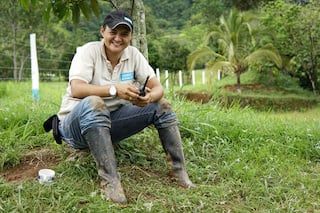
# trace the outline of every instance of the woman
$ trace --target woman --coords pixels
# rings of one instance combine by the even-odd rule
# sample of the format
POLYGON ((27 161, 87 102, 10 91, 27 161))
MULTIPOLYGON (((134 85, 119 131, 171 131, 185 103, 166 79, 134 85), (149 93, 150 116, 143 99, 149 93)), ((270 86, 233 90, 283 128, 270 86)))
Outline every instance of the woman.
POLYGON ((97 164, 99 176, 102 178, 101 187, 107 197, 116 203, 125 204, 127 200, 120 181, 112 143, 120 141, 137 133, 153 123, 158 131, 160 140, 165 151, 172 164, 173 173, 177 178, 180 185, 186 188, 194 187, 187 174, 185 164, 177 118, 170 105, 163 97, 164 91, 153 70, 141 53, 135 47, 129 46, 132 38, 133 24, 131 17, 123 11, 114 11, 105 17, 103 25, 100 30, 103 40, 88 43, 78 49, 72 61, 69 73, 69 82, 66 94, 63 98, 58 116, 60 121, 59 126, 59 132, 63 140, 70 146, 76 149, 89 148, 97 164), (146 84, 143 93, 140 91, 142 84, 146 84))

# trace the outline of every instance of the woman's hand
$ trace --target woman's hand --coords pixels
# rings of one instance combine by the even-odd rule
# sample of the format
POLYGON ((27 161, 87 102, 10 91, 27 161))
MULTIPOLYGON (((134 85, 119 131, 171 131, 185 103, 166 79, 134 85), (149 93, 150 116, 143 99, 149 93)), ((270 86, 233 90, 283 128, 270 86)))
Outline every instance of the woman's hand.
POLYGON ((142 107, 145 106, 150 103, 153 102, 160 100, 163 96, 164 92, 162 86, 156 77, 152 77, 154 78, 149 79, 146 86, 145 91, 145 96, 139 96, 139 92, 137 96, 132 97, 132 100, 130 100, 131 103, 138 106, 142 107))
POLYGON ((146 86, 145 91, 146 92, 145 96, 139 96, 131 101, 132 103, 133 104, 141 107, 145 106, 150 103, 152 102, 152 98, 151 89, 147 87, 146 86))
POLYGON ((147 87, 145 88, 145 92, 146 92, 145 96, 139 96, 140 90, 132 84, 128 84, 130 83, 126 84, 121 84, 115 85, 115 86, 117 90, 117 94, 119 98, 124 99, 130 102, 135 105, 142 107, 152 102, 152 100, 151 89, 147 87))
POLYGON ((126 83, 128 84, 119 84, 115 85, 117 92, 117 96, 122 99, 128 100, 128 101, 132 102, 138 98, 139 96, 139 89, 138 89, 132 84, 126 83))

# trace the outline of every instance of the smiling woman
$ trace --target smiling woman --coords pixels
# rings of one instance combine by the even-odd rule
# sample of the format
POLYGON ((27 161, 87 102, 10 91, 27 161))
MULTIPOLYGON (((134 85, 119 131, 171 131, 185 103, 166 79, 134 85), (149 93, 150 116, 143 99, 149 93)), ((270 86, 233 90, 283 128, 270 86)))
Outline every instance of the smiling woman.
POLYGON ((118 11, 117 13, 110 14, 105 18, 104 23, 100 30, 102 36, 104 41, 106 54, 111 63, 113 68, 117 65, 124 49, 129 46, 131 39, 132 39, 133 23, 130 17, 126 13, 122 11, 118 11))
POLYGON ((101 34, 104 38, 105 50, 108 58, 111 62, 113 68, 117 65, 121 56, 122 52, 130 43, 132 37, 131 34, 132 34, 128 27, 124 26, 120 26, 115 29, 110 29, 109 27, 101 28, 101 34))
POLYGON ((173 167, 171 172, 178 181, 179 185, 185 188, 191 188, 195 186, 190 180, 186 170, 181 138, 176 115, 167 100, 163 98, 164 91, 152 68, 146 59, 138 49, 130 45, 132 37, 133 23, 131 18, 125 11, 114 11, 107 15, 100 30, 103 40, 88 43, 79 48, 72 61, 69 73, 69 82, 66 94, 63 98, 58 117, 60 121, 60 125, 52 125, 54 132, 59 132, 62 140, 74 149, 84 149, 89 148, 97 164, 98 173, 101 178, 101 188, 106 198, 120 204, 126 204, 127 200, 122 187, 117 169, 117 165, 113 148, 113 144, 132 136, 149 126, 153 125, 157 130, 162 147, 167 155, 168 163, 173 167), (143 93, 141 87, 136 85, 143 85, 143 93))

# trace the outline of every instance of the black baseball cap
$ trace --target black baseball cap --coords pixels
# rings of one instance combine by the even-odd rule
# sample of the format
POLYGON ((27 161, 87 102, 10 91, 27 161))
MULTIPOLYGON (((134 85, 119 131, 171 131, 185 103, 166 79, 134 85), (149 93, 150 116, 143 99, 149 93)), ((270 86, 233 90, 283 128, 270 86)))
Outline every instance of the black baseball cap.
POLYGON ((103 25, 105 28, 106 24, 110 29, 114 29, 118 26, 120 25, 124 25, 128 26, 131 32, 133 31, 133 23, 132 18, 124 11, 118 10, 110 13, 105 17, 103 25))

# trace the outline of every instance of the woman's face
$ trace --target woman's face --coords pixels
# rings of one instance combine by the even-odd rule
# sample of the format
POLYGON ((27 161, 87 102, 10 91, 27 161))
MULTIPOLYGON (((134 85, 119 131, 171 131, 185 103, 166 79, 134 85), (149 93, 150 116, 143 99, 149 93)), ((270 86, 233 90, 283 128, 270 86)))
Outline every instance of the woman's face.
POLYGON ((110 29, 107 25, 104 29, 103 26, 100 31, 105 43, 107 55, 110 54, 120 54, 130 43, 132 36, 132 34, 129 28, 125 25, 119 25, 114 29, 110 29))

